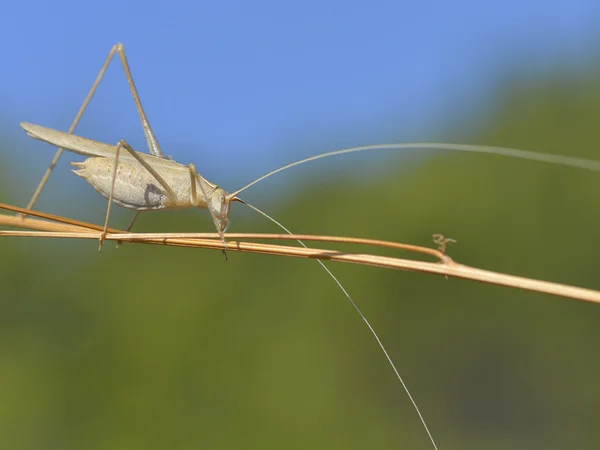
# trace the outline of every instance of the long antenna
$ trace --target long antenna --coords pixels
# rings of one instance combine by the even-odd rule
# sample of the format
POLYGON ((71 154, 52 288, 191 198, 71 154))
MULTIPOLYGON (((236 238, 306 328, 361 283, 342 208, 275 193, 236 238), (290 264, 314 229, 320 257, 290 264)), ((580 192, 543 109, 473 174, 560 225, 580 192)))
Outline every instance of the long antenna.
POLYGON ((420 149, 441 150, 460 151, 478 153, 493 154, 510 157, 530 160, 586 169, 594 171, 600 171, 600 162, 583 158, 550 154, 504 147, 477 145, 442 143, 428 142, 422 143, 403 143, 371 145, 355 147, 324 153, 297 161, 281 167, 266 174, 253 181, 242 188, 228 195, 229 200, 233 199, 242 192, 261 181, 277 173, 305 163, 321 159, 328 157, 363 151, 385 150, 420 149))
MULTIPOLYGON (((377 343, 402 386, 417 413, 422 424, 431 442, 434 449, 439 450, 428 427, 422 414, 409 390, 389 354, 378 335, 368 320, 355 301, 354 301, 338 279, 331 271, 321 260, 316 260, 338 286, 364 322, 377 343)), ((291 235, 294 234, 283 225, 272 217, 256 207, 244 201, 236 199, 255 211, 265 217, 287 233, 291 235)), ((309 248, 300 240, 296 241, 305 248, 309 248)))

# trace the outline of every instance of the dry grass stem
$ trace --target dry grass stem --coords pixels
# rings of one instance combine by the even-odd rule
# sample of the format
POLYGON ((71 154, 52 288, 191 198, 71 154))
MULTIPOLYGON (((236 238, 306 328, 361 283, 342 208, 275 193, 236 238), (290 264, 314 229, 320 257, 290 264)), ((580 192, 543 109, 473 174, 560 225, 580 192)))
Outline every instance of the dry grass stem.
MULTIPOLYGON (((332 236, 238 233, 227 233, 227 251, 234 251, 293 257, 309 258, 436 274, 550 294, 600 304, 600 292, 593 290, 488 271, 457 263, 440 250, 424 247, 378 240, 332 236), (308 248, 240 241, 249 239, 256 240, 295 240, 342 243, 384 247, 416 252, 437 258, 438 262, 430 262, 367 254, 325 249, 308 248)), ((67 218, 25 209, 10 205, 0 204, 0 208, 19 213, 19 215, 0 214, 0 225, 30 229, 36 231, 24 231, 6 230, 0 231, 0 236, 11 237, 40 237, 49 238, 98 239, 102 230, 101 226, 67 218), (34 219, 24 215, 41 217, 46 220, 34 219)), ((106 240, 187 247, 217 249, 222 250, 226 247, 217 233, 126 233, 110 228, 106 240)))

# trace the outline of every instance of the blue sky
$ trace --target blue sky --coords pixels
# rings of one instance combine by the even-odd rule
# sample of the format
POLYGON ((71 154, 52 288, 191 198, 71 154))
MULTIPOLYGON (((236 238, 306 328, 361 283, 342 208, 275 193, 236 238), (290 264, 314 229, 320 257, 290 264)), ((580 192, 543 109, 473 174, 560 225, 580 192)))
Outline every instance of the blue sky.
MULTIPOLYGON (((428 138, 427 131, 457 117, 490 96, 503 74, 514 65, 534 74, 562 60, 592 57, 600 48, 600 1, 547 1, 371 1, 360 2, 349 0, 287 2, 264 0, 244 1, 129 1, 78 2, 33 0, 3 4, 1 34, 3 66, 0 72, 1 130, 19 150, 12 159, 45 165, 53 153, 42 144, 27 139, 17 122, 27 121, 66 130, 112 45, 123 41, 146 110, 165 152, 184 162, 195 161, 202 174, 231 190, 283 163, 319 152, 371 142, 372 138, 393 129, 408 140, 428 138)), ((138 149, 143 149, 145 140, 119 63, 115 62, 77 133, 110 143, 125 138, 138 149)))

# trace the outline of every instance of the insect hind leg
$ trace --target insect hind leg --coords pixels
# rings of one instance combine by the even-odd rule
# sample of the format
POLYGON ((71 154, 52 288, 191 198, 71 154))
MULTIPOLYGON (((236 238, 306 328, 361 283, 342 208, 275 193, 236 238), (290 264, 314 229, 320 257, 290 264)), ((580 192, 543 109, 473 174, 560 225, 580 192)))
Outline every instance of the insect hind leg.
MULTIPOLYGON (((117 43, 112 48, 93 84, 91 88, 79 109, 74 120, 69 128, 68 133, 73 134, 103 78, 115 55, 118 54, 121 60, 127 79, 142 125, 150 153, 156 156, 164 158, 164 155, 151 127, 144 110, 131 73, 123 44, 117 43)), ((58 148, 49 166, 46 170, 27 205, 27 209, 32 209, 37 201, 48 180, 64 151, 64 148, 58 148)))

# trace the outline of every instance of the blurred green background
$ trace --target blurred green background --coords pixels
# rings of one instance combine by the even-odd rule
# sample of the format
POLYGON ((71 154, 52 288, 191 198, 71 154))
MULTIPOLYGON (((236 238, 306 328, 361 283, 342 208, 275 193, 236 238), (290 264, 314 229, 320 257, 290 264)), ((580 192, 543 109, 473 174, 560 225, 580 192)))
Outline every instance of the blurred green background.
MULTIPOLYGON (((367 329, 336 286, 313 261, 230 253, 226 263, 218 252, 131 245, 115 251, 111 243, 99 255, 96 242, 5 238, 0 241, 0 449, 162 449, 431 448, 424 431, 406 396, 367 329)), ((441 277, 338 264, 330 266, 378 331, 419 405, 441 449, 590 449, 598 447, 600 400, 600 306, 575 301, 441 277)), ((457 261, 491 270, 599 289, 597 230, 600 226, 600 174, 495 156, 436 152, 355 155, 304 168, 293 176, 295 188, 272 198, 268 185, 244 196, 297 232, 368 237, 432 246, 431 235, 439 232, 460 241, 448 251, 457 261)), ((564 70, 528 81, 515 75, 475 114, 465 114, 462 125, 432 136, 452 141, 505 146, 599 159, 600 74, 564 70)), ((204 211, 143 214, 137 231, 213 231, 210 219, 204 211)), ((36 182, 18 180, 7 144, 0 155, 0 199, 23 204, 36 182)), ((277 231, 274 227, 235 204, 230 231, 277 231)), ((89 209, 71 212, 73 217, 101 223, 105 202, 80 180, 72 184, 89 198, 89 209)), ((372 143, 402 139, 391 124, 385 136, 372 136, 372 143)), ((132 213, 117 211, 112 225, 123 227, 132 213)), ((64 165, 52 180, 71 176, 64 165)), ((48 213, 65 207, 56 198, 48 213)), ((314 154, 331 148, 314 147, 314 154)))

